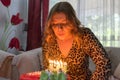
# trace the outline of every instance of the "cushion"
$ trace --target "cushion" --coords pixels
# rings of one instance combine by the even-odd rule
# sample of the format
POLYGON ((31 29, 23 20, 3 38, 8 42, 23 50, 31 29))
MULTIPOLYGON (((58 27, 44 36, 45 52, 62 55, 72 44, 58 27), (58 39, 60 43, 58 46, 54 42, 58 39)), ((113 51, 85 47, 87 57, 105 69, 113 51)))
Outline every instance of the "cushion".
POLYGON ((21 74, 31 72, 36 71, 40 69, 40 65, 38 64, 39 62, 38 53, 40 53, 40 49, 34 49, 29 51, 23 52, 20 54, 14 57, 12 64, 12 65, 16 66, 19 72, 19 74, 21 74))
POLYGON ((11 66, 12 60, 14 56, 7 56, 2 63, 1 67, 0 68, 0 75, 1 77, 10 78, 11 76, 11 66))
POLYGON ((105 47, 106 51, 108 51, 108 55, 111 61, 112 71, 113 75, 114 73, 114 72, 120 62, 120 48, 114 47, 105 47))
POLYGON ((120 62, 119 64, 115 70, 114 72, 114 76, 120 79, 120 62))
POLYGON ((40 70, 44 69, 43 68, 43 62, 42 53, 42 49, 41 49, 38 55, 40 66, 40 70))
POLYGON ((112 75, 111 75, 108 80, 119 80, 119 79, 112 75))
POLYGON ((0 80, 11 80, 9 79, 5 79, 7 78, 0 77, 0 80))
POLYGON ((7 56, 15 56, 15 55, 8 52, 7 52, 0 50, 0 68, 1 66, 1 65, 4 60, 7 56))

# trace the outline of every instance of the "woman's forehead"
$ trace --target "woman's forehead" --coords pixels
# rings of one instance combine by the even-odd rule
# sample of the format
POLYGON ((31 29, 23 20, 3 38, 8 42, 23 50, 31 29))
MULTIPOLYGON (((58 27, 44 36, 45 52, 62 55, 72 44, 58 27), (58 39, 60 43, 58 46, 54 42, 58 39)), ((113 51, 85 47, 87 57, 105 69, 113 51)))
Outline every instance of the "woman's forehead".
POLYGON ((61 12, 62 13, 55 13, 52 18, 53 21, 59 20, 63 19, 61 20, 66 20, 66 15, 65 14, 61 12))

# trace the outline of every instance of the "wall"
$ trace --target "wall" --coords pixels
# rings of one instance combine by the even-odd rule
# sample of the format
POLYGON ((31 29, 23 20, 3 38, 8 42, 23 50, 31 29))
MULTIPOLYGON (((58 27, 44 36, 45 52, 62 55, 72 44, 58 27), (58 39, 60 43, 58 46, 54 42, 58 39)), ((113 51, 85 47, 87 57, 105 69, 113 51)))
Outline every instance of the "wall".
MULTIPOLYGON (((20 19, 21 18, 24 20, 21 24, 11 28, 13 31, 9 37, 8 38, 6 44, 6 46, 8 46, 10 39, 14 36, 18 37, 19 41, 20 39, 20 44, 25 51, 26 47, 26 38, 27 34, 24 30, 24 23, 27 23, 27 0, 11 0, 11 3, 8 9, 9 9, 10 17, 13 15, 16 15, 19 11, 20 15, 20 19)), ((0 1, 0 39, 1 41, 1 37, 4 30, 5 23, 8 19, 9 18, 7 10, 7 8, 3 6, 3 5, 0 1)))

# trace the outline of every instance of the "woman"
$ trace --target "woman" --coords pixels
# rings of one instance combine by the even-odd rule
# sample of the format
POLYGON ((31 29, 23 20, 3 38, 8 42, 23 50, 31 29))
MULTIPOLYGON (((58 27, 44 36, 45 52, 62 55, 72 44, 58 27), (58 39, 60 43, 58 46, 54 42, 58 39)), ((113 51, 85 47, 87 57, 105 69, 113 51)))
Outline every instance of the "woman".
POLYGON ((110 71, 111 65, 105 50, 101 44, 96 37, 89 28, 84 27, 80 26, 82 25, 76 16, 75 12, 72 6, 67 2, 59 2, 52 8, 48 16, 48 18, 46 24, 44 33, 43 46, 43 59, 44 69, 48 69, 49 67, 49 60, 55 60, 57 61, 62 60, 62 61, 67 63, 67 74, 69 74, 71 79, 72 80, 108 80, 109 74, 110 76, 110 71), (92 58, 92 59, 96 65, 96 69, 92 74, 91 72, 88 67, 89 67, 89 57, 92 58))

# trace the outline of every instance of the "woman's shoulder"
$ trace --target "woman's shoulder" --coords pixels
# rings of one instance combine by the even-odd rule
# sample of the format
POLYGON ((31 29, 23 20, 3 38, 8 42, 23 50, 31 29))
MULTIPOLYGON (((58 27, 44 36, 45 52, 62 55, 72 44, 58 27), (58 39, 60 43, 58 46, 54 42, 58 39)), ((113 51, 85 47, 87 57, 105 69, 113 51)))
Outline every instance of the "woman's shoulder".
POLYGON ((80 27, 79 30, 80 33, 84 34, 88 34, 92 32, 90 28, 86 27, 80 27))

